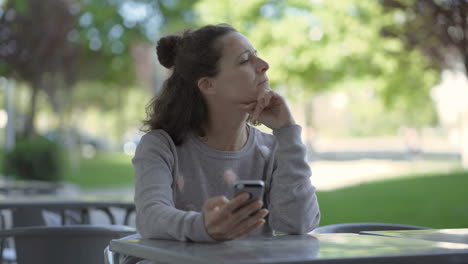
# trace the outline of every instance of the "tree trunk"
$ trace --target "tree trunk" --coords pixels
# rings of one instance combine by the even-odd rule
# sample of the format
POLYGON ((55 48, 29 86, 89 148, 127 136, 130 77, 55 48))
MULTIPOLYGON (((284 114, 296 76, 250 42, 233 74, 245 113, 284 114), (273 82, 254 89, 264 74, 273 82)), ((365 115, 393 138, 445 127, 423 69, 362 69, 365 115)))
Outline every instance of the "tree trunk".
POLYGON ((32 83, 32 90, 30 106, 29 112, 27 115, 25 122, 24 130, 22 134, 26 137, 31 137, 35 135, 35 121, 37 100, 40 84, 36 83, 32 83))
POLYGON ((464 169, 468 169, 468 109, 465 108, 460 114, 460 125, 461 145, 461 151, 462 165, 464 169))
MULTIPOLYGON (((462 165, 464 169, 468 169, 468 104, 461 107, 464 109, 460 109, 460 118, 459 122, 460 122, 461 144, 461 151, 462 165)), ((468 52, 466 52, 464 57, 465 75, 468 79, 468 52)), ((468 90, 467 92, 462 94, 468 94, 468 90)))

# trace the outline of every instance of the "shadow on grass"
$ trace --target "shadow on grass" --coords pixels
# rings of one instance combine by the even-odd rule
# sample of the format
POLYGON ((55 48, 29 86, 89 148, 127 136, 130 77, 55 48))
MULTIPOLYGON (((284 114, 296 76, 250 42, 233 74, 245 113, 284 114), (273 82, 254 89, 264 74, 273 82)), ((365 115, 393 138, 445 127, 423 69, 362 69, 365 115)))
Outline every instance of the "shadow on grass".
POLYGON ((448 174, 439 174, 411 175, 394 179, 368 183, 336 190, 317 193, 322 214, 321 225, 351 222, 383 222, 416 225, 437 228, 468 228, 468 171, 463 172, 455 172, 448 174))

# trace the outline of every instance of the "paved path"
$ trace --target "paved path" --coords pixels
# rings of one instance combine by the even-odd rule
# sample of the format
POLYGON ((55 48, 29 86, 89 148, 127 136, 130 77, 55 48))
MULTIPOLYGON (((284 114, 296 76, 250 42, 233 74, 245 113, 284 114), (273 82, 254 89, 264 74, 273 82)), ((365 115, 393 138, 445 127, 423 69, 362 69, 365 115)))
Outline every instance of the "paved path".
POLYGON ((354 161, 320 161, 311 163, 312 173, 311 181, 316 186, 319 191, 327 191, 372 181, 380 180, 409 174, 435 172, 448 172, 460 167, 457 161, 424 161, 420 160, 408 161, 380 160, 356 160, 354 161))

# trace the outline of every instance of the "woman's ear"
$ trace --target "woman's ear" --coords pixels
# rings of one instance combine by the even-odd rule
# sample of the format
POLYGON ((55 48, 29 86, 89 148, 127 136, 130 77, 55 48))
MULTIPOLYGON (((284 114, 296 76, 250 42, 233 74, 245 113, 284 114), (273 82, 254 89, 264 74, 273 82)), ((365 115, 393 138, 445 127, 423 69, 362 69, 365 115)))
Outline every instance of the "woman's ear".
POLYGON ((202 93, 203 94, 209 95, 217 93, 215 87, 211 78, 207 77, 203 77, 199 79, 197 83, 198 87, 202 93))

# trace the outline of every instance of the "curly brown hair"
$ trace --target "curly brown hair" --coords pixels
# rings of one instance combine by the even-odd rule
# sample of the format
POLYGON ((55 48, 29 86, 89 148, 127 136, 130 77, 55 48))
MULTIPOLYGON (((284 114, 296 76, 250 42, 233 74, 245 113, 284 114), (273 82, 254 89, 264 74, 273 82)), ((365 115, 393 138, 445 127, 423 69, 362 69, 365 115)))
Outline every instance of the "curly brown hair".
POLYGON ((204 137, 203 125, 207 123, 208 111, 206 103, 198 87, 197 81, 203 77, 215 77, 219 72, 219 61, 222 55, 222 47, 219 41, 222 36, 237 31, 229 25, 208 25, 193 31, 187 30, 181 35, 171 35, 161 38, 158 42, 156 47, 159 62, 165 67, 172 70, 170 77, 165 81, 161 90, 152 100, 146 110, 148 118, 142 122, 146 132, 156 129, 163 129, 169 134, 176 145, 181 144, 188 132, 193 131, 199 135, 204 137))

